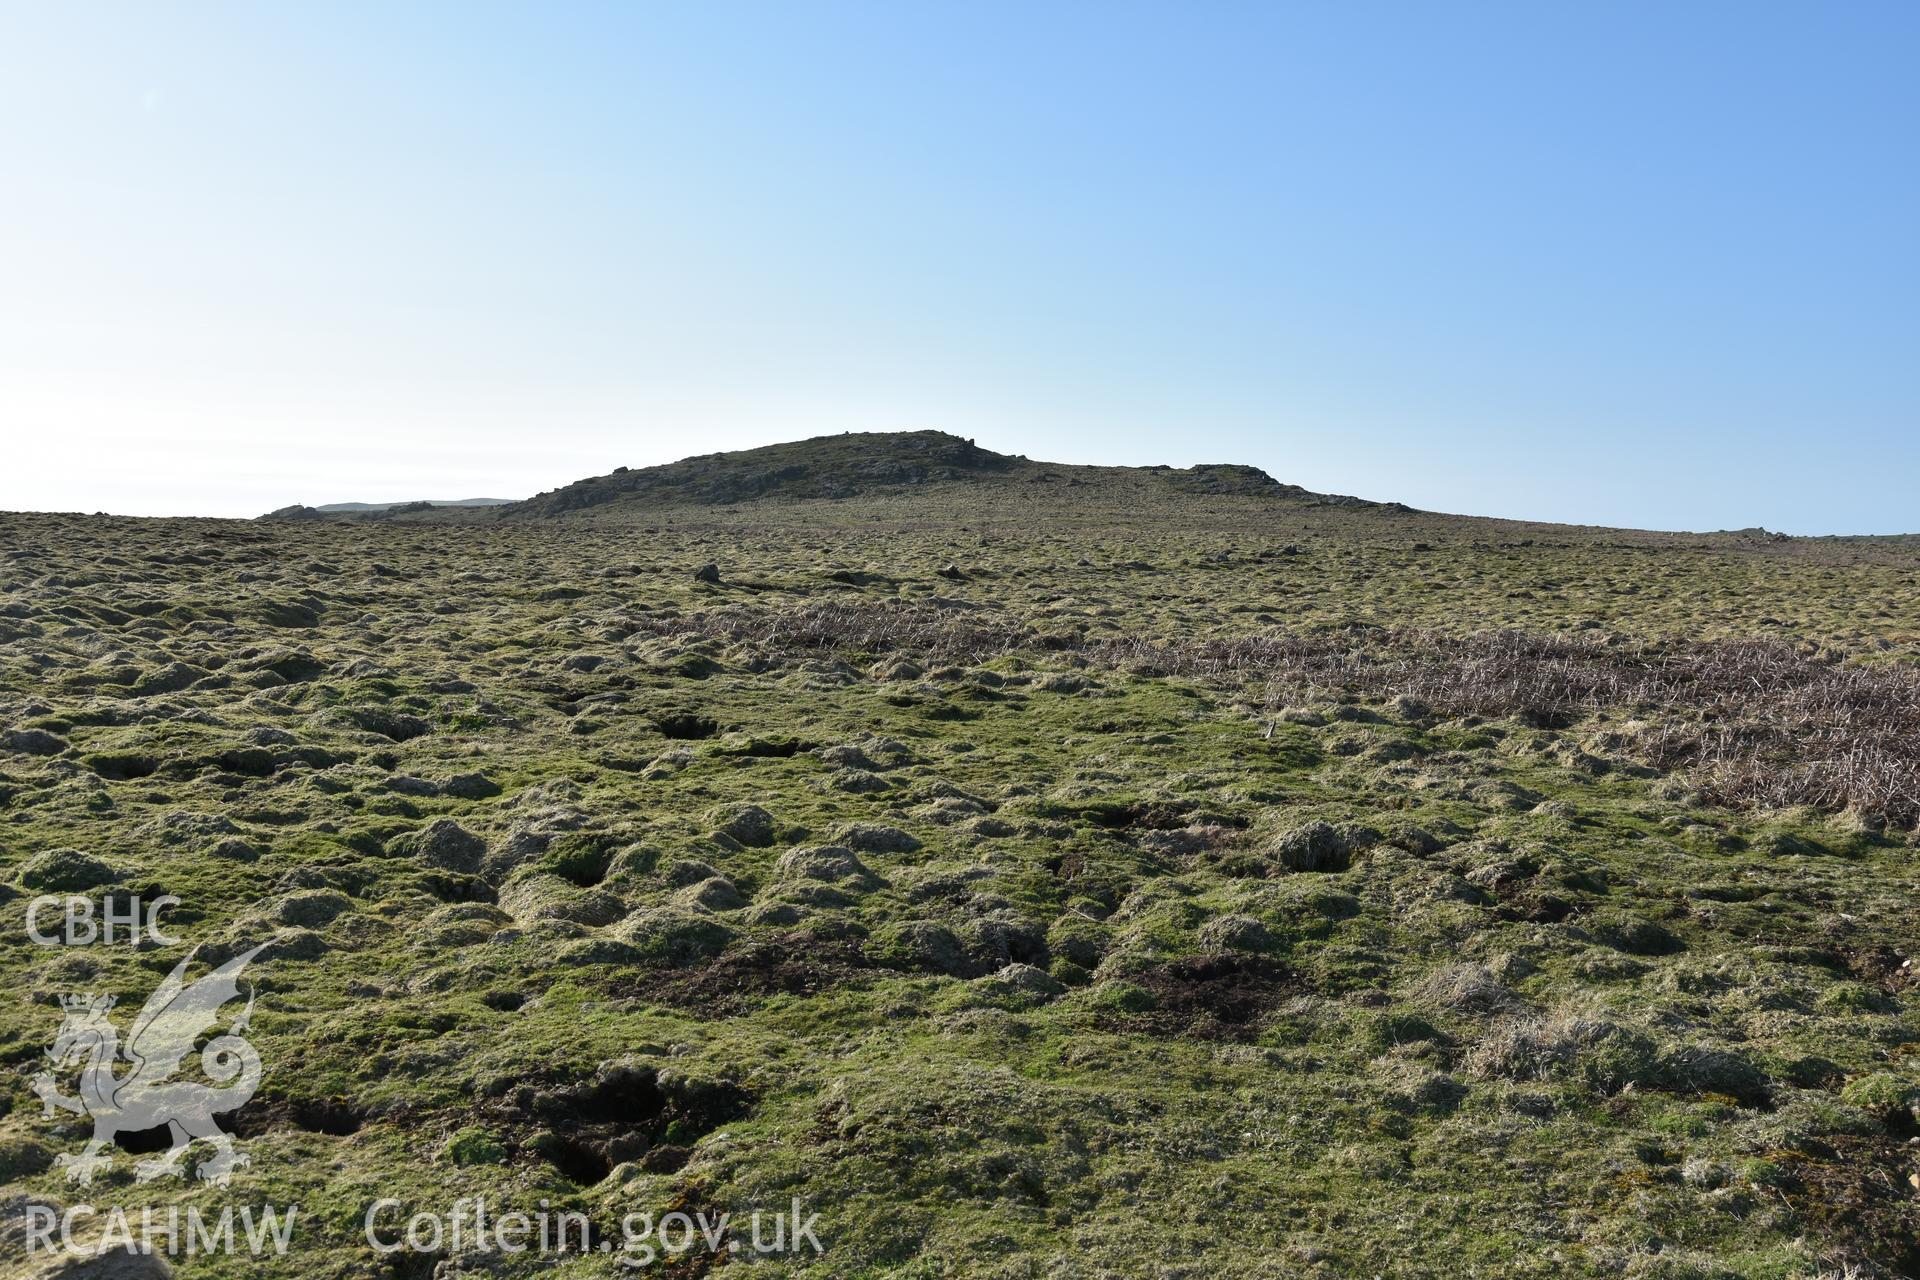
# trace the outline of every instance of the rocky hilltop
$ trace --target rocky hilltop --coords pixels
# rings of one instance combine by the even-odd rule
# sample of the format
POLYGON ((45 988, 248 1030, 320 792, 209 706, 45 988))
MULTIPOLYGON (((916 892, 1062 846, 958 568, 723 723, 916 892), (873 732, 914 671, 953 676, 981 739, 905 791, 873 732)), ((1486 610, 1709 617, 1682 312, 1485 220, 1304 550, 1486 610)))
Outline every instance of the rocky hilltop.
POLYGON ((420 502, 371 511, 358 504, 281 508, 262 518, 278 520, 338 519, 470 522, 477 518, 515 521, 564 517, 615 521, 665 509, 729 506, 749 502, 808 502, 898 498, 937 490, 950 497, 972 493, 997 501, 1070 495, 1077 505, 1215 496, 1266 497, 1315 504, 1402 507, 1316 492, 1278 481, 1257 467, 1235 464, 1203 464, 1187 468, 1094 466, 1043 462, 984 449, 970 440, 934 430, 892 433, 842 433, 739 451, 705 454, 642 469, 622 467, 514 502, 473 509, 420 502))
POLYGON ((1255 467, 1231 464, 1206 464, 1184 469, 1168 467, 1105 467, 1039 462, 982 448, 971 441, 936 430, 893 433, 842 433, 741 451, 703 455, 656 467, 615 470, 497 509, 503 519, 561 516, 592 509, 601 514, 635 509, 689 505, 721 505, 760 500, 835 500, 894 494, 919 488, 962 485, 1019 488, 1103 489, 1144 479, 1163 494, 1227 494, 1367 505, 1358 499, 1316 494, 1298 486, 1282 483, 1255 467))

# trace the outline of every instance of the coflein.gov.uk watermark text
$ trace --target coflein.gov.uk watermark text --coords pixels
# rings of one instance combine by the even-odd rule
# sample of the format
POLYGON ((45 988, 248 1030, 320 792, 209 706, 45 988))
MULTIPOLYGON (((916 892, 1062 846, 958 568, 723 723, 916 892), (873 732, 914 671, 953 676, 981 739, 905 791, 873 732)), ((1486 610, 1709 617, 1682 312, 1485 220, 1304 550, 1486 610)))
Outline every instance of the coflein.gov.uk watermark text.
MULTIPOLYGON (((498 1209, 483 1197, 461 1198, 441 1210, 409 1209, 403 1201, 386 1196, 369 1205, 362 1220, 362 1242, 377 1254, 615 1255, 622 1264, 637 1268, 699 1252, 741 1255, 822 1254, 826 1250, 818 1234, 819 1216, 796 1197, 785 1210, 753 1210, 742 1223, 730 1212, 634 1212, 623 1215, 614 1231, 599 1230, 583 1212, 554 1209, 545 1201, 531 1211, 498 1209)), ((95 1207, 30 1204, 25 1207, 25 1239, 28 1255, 50 1253, 81 1258, 137 1253, 181 1257, 226 1255, 277 1256, 298 1251, 299 1206, 224 1207, 217 1213, 194 1206, 95 1207)))
POLYGON ((617 1254, 628 1265, 645 1266, 661 1259, 696 1253, 773 1255, 825 1251, 817 1232, 819 1213, 807 1211, 801 1199, 794 1198, 788 1208, 771 1212, 755 1209, 741 1225, 730 1212, 628 1213, 620 1219, 617 1232, 597 1234, 587 1216, 576 1211, 551 1211, 544 1202, 538 1212, 498 1211, 482 1197, 456 1199, 444 1213, 425 1210, 406 1213, 403 1201, 386 1197, 370 1205, 364 1220, 364 1241, 378 1253, 588 1253, 617 1254))

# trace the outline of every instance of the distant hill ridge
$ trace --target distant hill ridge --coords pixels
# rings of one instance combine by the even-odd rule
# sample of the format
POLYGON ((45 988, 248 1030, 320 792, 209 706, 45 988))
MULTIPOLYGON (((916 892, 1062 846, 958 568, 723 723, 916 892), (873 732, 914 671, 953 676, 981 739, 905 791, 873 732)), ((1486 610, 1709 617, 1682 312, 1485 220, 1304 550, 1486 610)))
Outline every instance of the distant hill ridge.
POLYGON ((998 494, 1067 495, 1124 502, 1140 497, 1218 496, 1269 497, 1310 504, 1407 510, 1401 505, 1319 493, 1278 481, 1254 466, 1235 464, 1130 467, 1048 463, 987 450, 966 439, 936 430, 892 433, 845 433, 694 457, 645 468, 619 468, 517 501, 488 499, 390 504, 345 503, 281 508, 260 518, 275 520, 429 521, 532 520, 580 516, 614 519, 659 509, 728 506, 752 502, 829 501, 961 486, 988 486, 998 494))
POLYGON ((378 511, 423 505, 431 507, 477 507, 507 505, 513 503, 516 499, 494 498, 469 498, 454 500, 416 500, 380 503, 348 502, 326 504, 312 509, 328 513, 378 511))
POLYGON ((1359 499, 1317 494, 1276 480, 1254 466, 1213 464, 1181 469, 1169 467, 1104 467, 1039 462, 978 447, 973 441, 935 430, 894 433, 844 433, 738 451, 702 455, 652 467, 614 470, 497 509, 501 519, 553 518, 583 511, 697 505, 717 506, 764 500, 831 500, 945 485, 1107 485, 1118 479, 1150 479, 1169 493, 1263 495, 1339 505, 1376 505, 1359 499))
POLYGON ((511 505, 514 499, 471 498, 456 500, 417 500, 387 503, 343 502, 314 506, 295 504, 280 508, 259 517, 263 520, 291 521, 343 520, 366 521, 381 521, 433 512, 455 511, 468 512, 511 505))

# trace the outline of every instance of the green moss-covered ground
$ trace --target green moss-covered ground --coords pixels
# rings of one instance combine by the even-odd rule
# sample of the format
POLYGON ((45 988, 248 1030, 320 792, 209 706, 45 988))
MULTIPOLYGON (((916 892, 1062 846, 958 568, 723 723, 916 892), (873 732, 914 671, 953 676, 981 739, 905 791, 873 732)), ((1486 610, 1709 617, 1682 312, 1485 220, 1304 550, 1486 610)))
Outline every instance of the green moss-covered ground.
MULTIPOLYGON (((1275 690, 1260 669, 1157 671, 1124 648, 1370 625, 1697 641, 1768 636, 1846 664, 1909 665, 1920 645, 1920 569, 1910 546, 1562 530, 1221 495, 1152 506, 965 494, 676 510, 626 522, 304 525, 0 516, 1 964, 18 997, 0 1003, 0 1174, 12 1184, 0 1249, 18 1251, 23 1204, 300 1205, 300 1239, 289 1257, 175 1260, 184 1276, 625 1275, 618 1251, 584 1256, 376 1255, 360 1237, 372 1201, 577 1208, 609 1242, 629 1212, 816 1210, 824 1253, 752 1260, 766 1276, 1894 1276, 1920 1273, 1920 1033, 1912 955, 1920 874, 1911 834, 1858 811, 1713 805, 1690 772, 1636 750, 1658 708, 1610 707, 1551 726, 1327 689, 1275 690), (250 1162, 222 1189, 189 1178, 135 1185, 130 1154, 83 1190, 54 1163, 85 1140, 81 1121, 45 1119, 32 1088, 71 992, 114 993, 120 1030, 190 945, 217 960, 263 942, 250 1037, 266 1065, 260 1094, 230 1121, 250 1162), (38 948, 25 937, 26 904, 46 890, 177 896, 180 947, 38 948), (802 625, 827 604, 869 621, 838 640, 802 625)), ((660 1264, 676 1276, 749 1266, 744 1255, 695 1251, 660 1264)))

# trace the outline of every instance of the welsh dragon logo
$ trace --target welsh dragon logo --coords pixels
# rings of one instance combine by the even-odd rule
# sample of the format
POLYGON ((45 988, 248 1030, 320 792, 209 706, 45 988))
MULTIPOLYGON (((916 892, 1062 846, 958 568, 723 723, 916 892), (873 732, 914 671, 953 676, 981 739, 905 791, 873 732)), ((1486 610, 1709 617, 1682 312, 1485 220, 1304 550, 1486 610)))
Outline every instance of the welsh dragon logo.
POLYGON ((249 1162, 213 1117, 239 1108, 253 1096, 262 1078, 261 1059, 242 1034, 252 1014, 253 995, 225 1033, 216 1035, 201 1048, 200 1063, 212 1084, 173 1078, 202 1035, 216 1024, 221 1006, 238 997, 238 975, 264 947, 254 947, 189 985, 183 978, 190 956, 163 980, 134 1021, 123 1047, 108 1014, 115 1001, 111 996, 78 995, 63 997, 64 1019, 48 1056, 56 1070, 81 1064, 77 1098, 60 1094, 53 1072, 40 1072, 31 1084, 49 1118, 57 1108, 91 1117, 95 1129, 83 1153, 60 1155, 55 1163, 71 1182, 88 1185, 96 1172, 109 1167, 115 1134, 167 1126, 172 1145, 165 1152, 135 1165, 135 1178, 142 1183, 167 1175, 185 1176, 182 1158, 196 1140, 211 1143, 214 1154, 197 1167, 200 1179, 226 1186, 234 1169, 249 1162))

